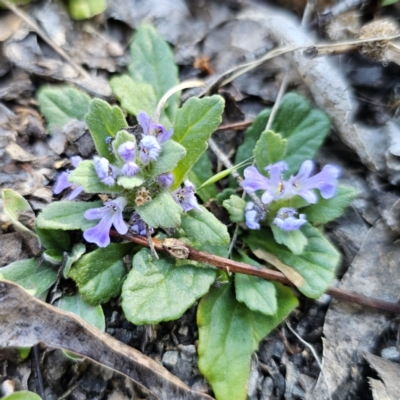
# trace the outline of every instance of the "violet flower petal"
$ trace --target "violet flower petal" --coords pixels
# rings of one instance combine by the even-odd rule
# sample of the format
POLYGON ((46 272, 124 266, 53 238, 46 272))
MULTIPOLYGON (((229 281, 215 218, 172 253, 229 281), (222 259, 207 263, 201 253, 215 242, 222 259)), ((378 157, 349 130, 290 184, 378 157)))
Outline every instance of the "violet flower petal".
POLYGON ((67 195, 67 199, 69 200, 73 200, 75 198, 82 192, 83 192, 84 188, 81 186, 77 186, 67 195))
POLYGON ((139 112, 137 116, 137 119, 143 130, 143 134, 146 135, 150 134, 151 122, 152 124, 151 117, 145 112, 139 112))
POLYGON ((300 214, 298 219, 294 216, 298 213, 294 209, 290 208, 281 208, 273 222, 281 229, 287 231, 291 231, 298 230, 303 224, 307 222, 305 214, 300 214))
POLYGON ((258 190, 267 190, 270 184, 269 179, 265 177, 259 173, 256 167, 253 166, 245 168, 244 173, 245 178, 241 185, 245 191, 250 193, 254 192, 258 190))
POLYGON ((68 178, 69 172, 65 171, 63 172, 62 172, 57 176, 55 184, 52 189, 54 195, 55 194, 59 194, 64 190, 72 186, 72 185, 68 180, 68 178))

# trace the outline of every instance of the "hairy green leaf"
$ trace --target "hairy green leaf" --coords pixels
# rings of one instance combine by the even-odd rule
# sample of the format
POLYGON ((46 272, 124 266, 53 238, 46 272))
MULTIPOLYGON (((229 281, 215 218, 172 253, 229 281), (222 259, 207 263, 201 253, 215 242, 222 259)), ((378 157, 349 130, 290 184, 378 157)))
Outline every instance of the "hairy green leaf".
POLYGON ((126 127, 127 125, 125 118, 121 109, 116 106, 110 106, 107 102, 100 99, 94 99, 90 104, 89 111, 85 118, 85 120, 92 136, 98 154, 103 157, 107 158, 111 163, 115 162, 115 158, 113 154, 110 153, 108 146, 106 142, 107 137, 114 137, 116 133, 126 127))
MULTIPOLYGON (((239 146, 236 153, 235 164, 238 164, 253 156, 253 152, 256 146, 258 140, 261 134, 265 131, 268 120, 270 115, 271 109, 265 109, 258 114, 254 120, 252 124, 245 132, 243 143, 239 146)), ((236 180, 232 178, 230 181, 230 186, 235 187, 237 186, 236 180)), ((238 173, 243 174, 244 167, 238 168, 238 173)))
POLYGON ((43 114, 47 122, 47 127, 50 134, 54 133, 54 128, 61 128, 70 121, 74 119, 83 121, 85 116, 89 109, 90 97, 84 92, 69 86, 42 86, 39 90, 37 96, 41 113, 43 114))
POLYGON ((187 154, 178 164, 174 171, 175 180, 173 188, 177 188, 181 183, 192 167, 202 154, 207 148, 207 141, 221 122, 221 117, 224 107, 224 99, 218 95, 200 99, 192 97, 177 111, 174 124, 174 130, 173 139, 186 148, 187 154))
POLYGON ((81 258, 86 251, 86 247, 83 243, 78 243, 73 246, 73 247, 71 251, 67 256, 66 254, 65 262, 63 270, 63 278, 68 279, 69 272, 73 264, 74 263, 81 258))
POLYGON ((137 187, 141 185, 144 181, 143 177, 139 175, 133 176, 130 177, 121 175, 118 179, 117 182, 119 186, 121 186, 126 189, 132 189, 137 187))
POLYGON ((68 176, 68 181, 73 184, 83 186, 85 193, 112 193, 119 192, 120 190, 117 185, 109 186, 101 182, 98 177, 94 164, 93 160, 85 160, 80 162, 76 169, 70 172, 68 176))
POLYGON ((113 77, 110 81, 110 85, 115 95, 120 102, 123 108, 129 113, 136 116, 139 112, 143 111, 151 115, 153 114, 157 105, 157 98, 153 87, 148 83, 132 79, 129 75, 123 75, 121 76, 113 77))
POLYGON ((284 160, 285 155, 287 146, 287 140, 283 139, 281 135, 269 130, 263 132, 258 140, 254 149, 254 154, 256 162, 258 169, 261 173, 265 173, 265 167, 280 161, 284 160))
POLYGON ((171 228, 179 226, 181 222, 181 216, 182 210, 181 206, 176 203, 168 192, 163 192, 144 205, 136 208, 136 210, 145 223, 154 228, 162 227, 167 228, 171 228))
POLYGON ((70 248, 70 237, 68 233, 62 230, 57 230, 43 229, 39 228, 36 223, 35 231, 38 236, 42 246, 46 249, 58 249, 64 251, 68 251, 70 248))
POLYGON ((32 295, 44 301, 46 299, 49 288, 54 284, 57 278, 57 270, 44 263, 40 263, 38 259, 34 259, 33 258, 14 262, 0 269, 0 279, 10 280, 20 285, 32 295))
POLYGON ((219 246, 225 245, 229 243, 230 237, 226 226, 219 221, 212 213, 202 206, 201 205, 202 212, 193 209, 186 213, 182 213, 182 222, 181 226, 188 236, 202 243, 207 243, 219 246))
POLYGON ((103 310, 100 305, 92 306, 85 302, 80 294, 76 293, 76 294, 71 296, 63 295, 58 302, 57 307, 65 311, 71 312, 78 316, 88 323, 94 326, 100 330, 104 332, 105 330, 105 318, 103 310))
POLYGON ((80 20, 92 18, 92 17, 101 13, 106 10, 106 0, 69 0, 68 7, 69 12, 72 18, 76 20, 80 20))
POLYGON ((86 220, 83 215, 87 209, 100 207, 103 205, 101 201, 87 202, 75 202, 61 201, 59 202, 51 203, 40 213, 36 221, 37 226, 42 229, 61 230, 85 230, 92 227, 98 223, 98 221, 86 220))
POLYGON ((289 93, 284 96, 273 121, 271 128, 274 132, 278 133, 285 139, 287 139, 287 146, 285 158, 289 168, 286 172, 287 176, 291 174, 297 173, 302 163, 306 160, 313 159, 317 151, 330 131, 330 122, 328 117, 323 111, 312 108, 309 102, 305 97, 295 93, 289 93))
POLYGON ((162 150, 159 157, 153 166, 150 172, 150 176, 155 176, 164 173, 172 171, 176 166, 181 159, 186 155, 186 149, 178 143, 173 140, 168 140, 162 144, 161 147, 162 150))
MULTIPOLYGON (((244 303, 250 310, 257 311, 265 315, 271 315, 277 313, 277 304, 276 289, 273 282, 249 275, 235 273, 235 287, 236 299, 240 302, 244 303)), ((244 252, 239 251, 239 255, 234 255, 235 260, 256 266, 261 268, 261 264, 247 256, 244 252)))
POLYGON ((4 211, 11 221, 14 227, 22 232, 26 232, 36 237, 36 234, 19 220, 26 215, 30 219, 34 220, 35 216, 31 207, 27 200, 18 193, 10 189, 3 189, 1 193, 3 201, 3 205, 4 211))
POLYGON ((131 243, 123 244, 118 244, 112 243, 105 248, 101 248, 94 251, 83 256, 73 264, 69 272, 68 276, 74 280, 77 284, 84 301, 90 305, 95 305, 106 302, 112 298, 119 295, 122 285, 126 275, 126 271, 123 260, 123 257, 131 252, 133 248, 131 243))
POLYGON ((357 191, 353 188, 348 186, 338 185, 337 192, 333 198, 329 199, 324 199, 320 197, 317 203, 309 206, 301 211, 307 213, 307 220, 314 224, 324 224, 335 219, 339 217, 343 214, 346 207, 350 205, 353 199, 357 196, 357 191))
POLYGON ((231 221, 236 223, 240 223, 245 221, 245 213, 246 201, 238 196, 236 195, 231 195, 229 199, 223 201, 223 206, 228 212, 230 216, 231 221))
POLYGON ((214 281, 216 274, 215 270, 189 265, 176 266, 176 260, 168 256, 163 256, 158 260, 154 259, 147 249, 143 249, 134 256, 131 270, 123 286, 122 293, 122 308, 127 319, 134 324, 150 324, 179 318, 195 301, 206 293, 214 281))
POLYGON ((213 388, 216 399, 221 400, 245 400, 247 393, 247 384, 250 368, 251 354, 256 350, 261 339, 279 324, 298 303, 291 289, 276 283, 277 301, 278 305, 276 315, 267 316, 249 309, 242 303, 236 300, 232 285, 222 285, 219 289, 214 288, 200 301, 197 314, 197 318, 199 329, 199 369, 213 388))
MULTIPOLYGON (((160 34, 149 24, 143 24, 138 29, 130 46, 131 57, 131 62, 128 67, 131 77, 138 82, 145 82, 150 85, 154 90, 157 103, 167 91, 179 83, 178 74, 178 69, 175 63, 173 53, 168 45, 160 34)), ((173 121, 179 102, 179 94, 175 94, 166 102, 165 113, 171 122, 173 121)))
POLYGON ((245 240, 253 252, 257 257, 270 263, 283 272, 286 276, 303 294, 311 298, 318 298, 325 292, 334 276, 335 271, 340 261, 340 254, 326 238, 315 228, 307 224, 302 226, 302 232, 307 237, 308 242, 301 255, 295 255, 286 247, 276 243, 269 229, 263 229, 256 232, 253 230, 245 240))
POLYGON ((308 242, 307 238, 303 233, 301 229, 290 231, 285 231, 281 229, 277 226, 273 224, 270 225, 275 241, 279 244, 283 244, 296 255, 300 255, 303 251, 308 242))

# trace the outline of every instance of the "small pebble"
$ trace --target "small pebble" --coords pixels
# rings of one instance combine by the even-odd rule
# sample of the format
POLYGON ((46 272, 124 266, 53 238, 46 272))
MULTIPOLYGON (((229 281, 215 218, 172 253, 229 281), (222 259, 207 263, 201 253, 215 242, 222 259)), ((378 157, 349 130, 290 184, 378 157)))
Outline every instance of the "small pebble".
POLYGON ((381 354, 382 358, 384 358, 390 361, 396 361, 394 362, 400 361, 400 352, 398 348, 394 346, 393 346, 382 349, 381 354))

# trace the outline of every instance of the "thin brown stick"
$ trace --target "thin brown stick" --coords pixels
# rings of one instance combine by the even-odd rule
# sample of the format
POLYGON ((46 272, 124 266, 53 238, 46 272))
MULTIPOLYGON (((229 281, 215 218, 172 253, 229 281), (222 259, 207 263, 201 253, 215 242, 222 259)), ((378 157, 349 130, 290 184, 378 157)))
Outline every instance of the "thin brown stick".
POLYGON ((231 130, 243 130, 248 128, 254 121, 255 120, 251 120, 249 121, 243 121, 234 123, 222 124, 216 129, 216 131, 231 130))
MULTIPOLYGON (((181 246, 185 246, 189 252, 188 259, 200 262, 204 262, 224 271, 229 272, 240 273, 259 277, 264 279, 276 281, 288 285, 293 284, 280 272, 264 267, 260 268, 244 263, 225 258, 197 250, 179 241, 181 246)), ((361 305, 394 313, 400 313, 400 304, 388 302, 363 295, 332 287, 329 287, 326 293, 339 300, 345 301, 361 305)), ((119 237, 144 246, 150 247, 146 237, 139 236, 133 236, 121 235, 111 229, 110 234, 112 236, 119 237)), ((153 238, 154 248, 158 251, 168 251, 163 246, 163 241, 159 239, 153 238)))

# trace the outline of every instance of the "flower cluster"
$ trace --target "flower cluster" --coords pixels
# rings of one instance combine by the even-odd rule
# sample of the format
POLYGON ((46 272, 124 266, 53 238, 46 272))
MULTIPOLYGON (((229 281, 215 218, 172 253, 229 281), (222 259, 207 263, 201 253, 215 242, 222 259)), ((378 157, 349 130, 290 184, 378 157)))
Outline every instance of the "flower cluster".
MULTIPOLYGON (((253 166, 249 167, 244 170, 244 174, 245 178, 242 184, 243 189, 250 194, 260 190, 264 191, 261 197, 261 202, 268 206, 274 201, 284 200, 288 200, 297 195, 301 197, 309 204, 314 204, 319 200, 314 190, 318 189, 321 195, 325 200, 331 198, 335 195, 337 183, 340 171, 336 166, 327 165, 318 173, 312 176, 315 166, 314 161, 308 160, 303 162, 298 173, 287 180, 283 180, 283 172, 287 170, 287 164, 283 161, 268 166, 264 169, 268 172, 269 178, 263 175, 253 166)), ((281 207, 272 222, 284 231, 297 230, 306 222, 306 214, 301 214, 296 219, 297 211, 289 207, 281 207)), ((245 213, 246 223, 250 229, 260 229, 259 221, 263 220, 266 214, 257 206, 251 202, 246 205, 245 213)))
MULTIPOLYGON (((166 190, 174 184, 174 176, 170 171, 156 176, 149 176, 149 170, 148 166, 152 163, 156 163, 162 151, 161 145, 172 136, 173 130, 166 130, 163 125, 153 123, 149 115, 144 112, 140 112, 137 117, 139 124, 134 130, 135 134, 130 136, 130 140, 121 141, 118 137, 105 139, 110 153, 115 155, 116 161, 115 166, 107 158, 95 156, 93 160, 94 169, 100 182, 109 187, 113 187, 112 193, 119 193, 116 198, 105 201, 103 207, 87 210, 84 215, 87 220, 100 220, 94 227, 85 230, 84 237, 88 242, 93 243, 100 247, 106 247, 110 242, 109 230, 113 226, 119 234, 125 234, 129 231, 134 234, 146 236, 147 232, 153 234, 155 230, 144 222, 136 208, 144 205, 160 192, 166 190), (143 181, 140 187, 135 187, 129 190, 124 187, 118 185, 120 176, 131 177, 138 176, 143 181), (121 144, 117 146, 112 142, 117 138, 121 144)), ((186 179, 183 186, 170 193, 171 197, 181 206, 184 212, 194 209, 201 211, 196 199, 194 185, 186 179)), ((83 191, 83 187, 74 185, 68 181, 69 171, 65 171, 58 176, 53 191, 56 195, 67 189, 72 189, 67 198, 71 200, 83 191)), ((71 163, 76 169, 81 161, 80 157, 71 157, 71 163)))

